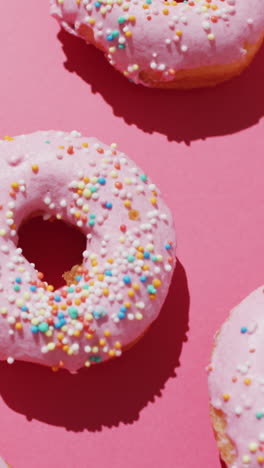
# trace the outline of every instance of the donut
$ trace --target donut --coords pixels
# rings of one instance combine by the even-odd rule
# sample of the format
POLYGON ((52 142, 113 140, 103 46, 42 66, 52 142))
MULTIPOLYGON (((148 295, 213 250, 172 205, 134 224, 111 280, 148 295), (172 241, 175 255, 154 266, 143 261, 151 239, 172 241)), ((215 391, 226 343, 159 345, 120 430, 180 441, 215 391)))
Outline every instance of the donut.
POLYGON ((262 286, 253 292, 236 307, 232 311, 230 316, 222 326, 215 339, 211 362, 208 368, 209 374, 210 412, 214 430, 221 456, 228 468, 258 468, 264 466, 264 376, 263 372, 264 314, 264 287, 262 286))
POLYGON ((85 139, 76 130, 70 133, 50 131, 5 138, 0 143, 0 359, 12 364, 16 359, 50 366, 54 371, 62 367, 73 373, 78 370, 120 355, 143 335, 158 315, 168 291, 175 264, 175 231, 171 213, 161 197, 158 189, 143 171, 136 166, 124 153, 117 151, 115 144, 108 146, 91 137, 85 139), (19 227, 35 216, 40 214, 46 219, 58 219, 80 230, 86 237, 86 247, 82 254, 82 264, 73 266, 64 276, 65 284, 56 290, 25 257, 19 243, 19 227))
POLYGON ((186 0, 182 1, 132 0, 51 0, 51 13, 68 32, 82 38, 88 43, 94 45, 103 52, 108 61, 112 65, 131 81, 151 87, 174 88, 195 88, 215 85, 241 73, 244 68, 249 64, 262 43, 264 34, 264 17, 263 0, 186 0))

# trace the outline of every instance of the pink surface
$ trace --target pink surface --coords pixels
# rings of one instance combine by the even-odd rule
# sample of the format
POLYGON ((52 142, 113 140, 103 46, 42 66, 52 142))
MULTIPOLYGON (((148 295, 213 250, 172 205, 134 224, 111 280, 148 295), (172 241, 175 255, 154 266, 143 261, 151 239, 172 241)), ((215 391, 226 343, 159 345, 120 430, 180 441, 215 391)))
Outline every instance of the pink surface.
POLYGON ((264 206, 262 137, 264 128, 263 66, 264 56, 263 48, 248 71, 241 77, 216 89, 185 93, 152 90, 130 84, 109 66, 98 52, 76 39, 59 32, 58 26, 48 13, 48 0, 0 2, 1 27, 0 32, 1 53, 0 108, 1 135, 26 133, 39 129, 51 128, 69 130, 76 128, 88 135, 93 135, 108 143, 114 141, 140 165, 160 188, 175 217, 178 239, 178 263, 171 290, 160 318, 142 341, 122 358, 74 377, 64 374, 53 374, 49 370, 24 364, 0 365, 0 452, 14 468, 78 468, 93 466, 108 468, 161 468, 221 468, 208 416, 207 378, 204 368, 209 361, 214 332, 226 317, 229 310, 251 291, 263 283, 263 248, 264 230, 262 211, 264 206), (154 347, 157 336, 162 336, 163 347, 154 347))

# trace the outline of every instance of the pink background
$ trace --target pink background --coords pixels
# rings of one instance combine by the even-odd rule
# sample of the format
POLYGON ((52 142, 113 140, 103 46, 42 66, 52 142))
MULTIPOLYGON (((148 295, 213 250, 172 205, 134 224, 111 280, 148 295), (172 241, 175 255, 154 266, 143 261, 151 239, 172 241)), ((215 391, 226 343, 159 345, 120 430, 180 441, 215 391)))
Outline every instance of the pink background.
POLYGON ((58 25, 48 14, 48 0, 0 1, 0 32, 1 67, 0 76, 0 136, 21 134, 40 129, 78 129, 88 136, 93 135, 108 143, 115 141, 143 168, 160 187, 175 216, 178 238, 178 264, 169 295, 159 319, 142 341, 122 358, 74 377, 64 373, 54 374, 50 370, 23 364, 0 364, 0 453, 16 468, 86 468, 91 466, 109 468, 221 468, 208 416, 207 380, 205 370, 210 357, 213 335, 232 307, 252 290, 263 283, 264 203, 263 170, 264 92, 264 48, 260 51, 253 64, 240 78, 214 89, 184 93, 153 90, 130 84, 109 66, 98 51, 59 31, 58 25), (155 346, 157 335, 163 344, 160 349, 155 346))

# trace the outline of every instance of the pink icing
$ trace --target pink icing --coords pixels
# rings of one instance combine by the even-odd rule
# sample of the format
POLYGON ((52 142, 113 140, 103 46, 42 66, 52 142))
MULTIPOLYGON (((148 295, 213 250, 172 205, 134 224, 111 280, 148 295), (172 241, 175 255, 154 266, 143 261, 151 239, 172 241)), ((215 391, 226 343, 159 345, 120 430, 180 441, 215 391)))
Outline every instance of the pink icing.
POLYGON ((219 64, 230 64, 243 59, 246 55, 245 44, 255 44, 264 32, 264 17, 263 0, 214 0, 207 2, 203 0, 190 0, 186 3, 164 2, 156 0, 149 0, 149 3, 141 0, 99 0, 99 2, 88 0, 80 0, 79 4, 74 0, 51 0, 51 11, 65 29, 74 34, 78 35, 80 25, 86 25, 92 31, 97 44, 104 51, 109 62, 126 76, 136 83, 142 83, 140 76, 140 71, 152 70, 160 72, 160 81, 169 81, 174 79, 175 73, 180 70, 219 64))
POLYGON ((0 143, 0 359, 29 361, 55 367, 62 366, 75 373, 80 367, 121 355, 122 348, 137 339, 157 317, 167 293, 175 264, 175 233, 171 213, 163 201, 157 188, 138 167, 114 146, 108 147, 94 138, 83 138, 75 131, 68 133, 49 131, 11 138, 0 143), (33 266, 24 257, 17 245, 18 240, 17 231, 22 221, 38 211, 46 216, 54 216, 78 227, 87 237, 87 246, 83 254, 83 270, 77 279, 78 284, 52 292, 33 266))
POLYGON ((228 320, 224 323, 216 340, 216 346, 213 352, 211 363, 209 367, 209 390, 211 403, 214 407, 223 411, 227 422, 226 433, 234 443, 236 454, 236 460, 231 468, 255 468, 263 466, 264 460, 264 398, 263 349, 264 323, 264 288, 263 286, 253 292, 232 311, 228 320))

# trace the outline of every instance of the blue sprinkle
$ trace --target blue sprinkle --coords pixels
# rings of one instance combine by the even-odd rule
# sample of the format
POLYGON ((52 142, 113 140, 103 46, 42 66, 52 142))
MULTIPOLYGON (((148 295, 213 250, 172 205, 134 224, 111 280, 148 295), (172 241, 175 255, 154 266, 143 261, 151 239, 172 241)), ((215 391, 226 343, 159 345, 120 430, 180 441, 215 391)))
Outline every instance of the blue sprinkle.
POLYGON ((121 306, 120 311, 120 312, 125 313, 127 310, 128 309, 124 306, 121 306))
POLYGON ((107 209, 112 209, 112 205, 113 206, 111 202, 107 202, 106 201, 105 206, 107 209))
POLYGON ((150 294, 156 294, 157 290, 156 289, 153 285, 148 285, 147 289, 150 294))
POLYGON ((124 283, 126 284, 130 284, 131 283, 131 279, 129 275, 125 275, 123 278, 124 283))
POLYGON ((113 39, 114 39, 112 34, 110 34, 106 36, 106 39, 109 41, 113 41, 113 39))
POLYGON ((143 274, 140 278, 141 283, 142 282, 145 282, 147 279, 148 278, 144 275, 143 274))
POLYGON ((150 253, 146 251, 145 253, 144 251, 144 257, 145 259, 149 259, 150 257, 150 253))
POLYGON ((95 7, 99 8, 101 5, 102 4, 98 1, 95 2, 95 7))
POLYGON ((24 305, 21 307, 21 309, 23 312, 27 312, 28 311, 28 307, 24 305))
POLYGON ((59 317, 57 318, 63 319, 65 317, 63 312, 59 312, 57 316, 59 317))
POLYGON ((105 185, 106 181, 107 180, 103 177, 99 177, 98 180, 98 181, 100 185, 105 185))
POLYGON ((37 332, 38 334, 38 330, 39 331, 37 326, 33 325, 31 328, 32 333, 36 334, 37 332))
POLYGON ((82 276, 81 275, 77 275, 75 278, 75 280, 79 282, 82 278, 82 276))
POLYGON ((54 300, 57 302, 60 302, 61 301, 61 297, 59 295, 55 295, 57 296, 54 296, 54 300))
POLYGON ((61 328, 62 327, 66 324, 66 320, 65 319, 61 319, 59 320, 54 323, 54 327, 57 329, 61 328))
POLYGON ((166 250, 170 250, 171 249, 171 245, 167 243, 166 245, 165 243, 165 248, 166 250))
POLYGON ((106 270, 105 273, 106 276, 112 276, 112 271, 110 270, 106 270))
POLYGON ((98 306, 96 310, 92 313, 95 319, 99 319, 107 315, 107 310, 102 306, 98 306))
POLYGON ((31 285, 30 288, 31 291, 34 292, 38 289, 37 288, 35 285, 31 285))
POLYGON ((125 318, 125 313, 121 312, 118 313, 118 318, 121 319, 121 320, 125 318))
POLYGON ((22 282, 21 278, 19 277, 18 276, 15 280, 16 283, 21 284, 22 282))
POLYGON ((247 329, 244 325, 243 327, 241 327, 240 331, 242 331, 240 332, 244 334, 247 333, 247 329))

